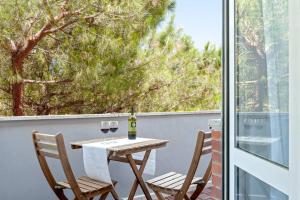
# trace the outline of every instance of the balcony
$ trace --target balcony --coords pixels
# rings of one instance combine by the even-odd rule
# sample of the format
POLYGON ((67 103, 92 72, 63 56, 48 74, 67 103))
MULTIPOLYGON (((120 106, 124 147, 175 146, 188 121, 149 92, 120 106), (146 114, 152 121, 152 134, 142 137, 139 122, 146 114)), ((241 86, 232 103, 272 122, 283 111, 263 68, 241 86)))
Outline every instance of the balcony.
MULTIPOLYGON (((106 115, 92 115, 50 116, 28 117, 0 118, 1 133, 0 148, 1 165, 0 166, 0 186, 1 190, 0 195, 0 199, 11 199, 52 200, 56 198, 47 183, 36 158, 32 142, 31 132, 35 130, 48 133, 55 133, 60 132, 64 134, 68 155, 75 175, 83 175, 84 173, 81 150, 72 150, 69 144, 73 141, 100 137, 119 136, 127 134, 127 114, 108 114, 106 115), (102 120, 115 120, 119 121, 119 130, 115 133, 111 133, 104 135, 99 129, 102 120)), ((206 112, 176 113, 143 113, 138 115, 138 136, 143 137, 165 139, 169 140, 168 146, 157 150, 156 170, 155 176, 168 172, 171 170, 180 173, 186 173, 190 164, 193 153, 196 134, 198 130, 208 130, 208 122, 212 119, 220 118, 220 111, 208 111, 206 112)), ((126 198, 130 190, 134 177, 128 165, 114 162, 110 164, 110 171, 113 179, 119 181, 116 189, 118 193, 122 198, 126 198)), ((196 175, 201 176, 207 165, 210 157, 206 156, 201 159, 199 167, 196 175)), ((58 179, 64 179, 59 163, 54 162, 50 166, 56 174, 58 179)), ((200 198, 203 199, 210 199, 211 188, 209 186, 200 198)), ((139 188, 136 199, 143 199, 142 192, 139 188)), ((144 175, 145 180, 152 178, 150 175, 144 175)))

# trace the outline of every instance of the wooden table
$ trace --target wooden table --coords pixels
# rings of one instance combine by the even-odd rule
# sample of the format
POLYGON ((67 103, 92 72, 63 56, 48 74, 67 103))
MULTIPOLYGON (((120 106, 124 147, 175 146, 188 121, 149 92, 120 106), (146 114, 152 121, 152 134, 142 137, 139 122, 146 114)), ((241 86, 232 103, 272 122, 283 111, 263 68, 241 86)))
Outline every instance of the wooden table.
MULTIPOLYGON (((120 162, 129 163, 130 166, 136 178, 133 184, 129 195, 128 200, 133 200, 134 197, 137 190, 139 184, 145 195, 146 199, 152 200, 151 196, 147 187, 142 177, 142 175, 149 157, 151 150, 159 148, 166 146, 168 142, 167 140, 154 139, 150 140, 133 144, 114 147, 108 148, 110 153, 108 157, 108 162, 111 160, 120 162), (139 152, 143 152, 146 151, 142 160, 133 159, 132 154, 139 152), (139 164, 139 170, 137 167, 139 164)), ((112 137, 110 138, 102 138, 90 140, 80 141, 71 143, 71 147, 74 149, 81 149, 83 144, 112 140, 126 138, 124 137, 112 137)))

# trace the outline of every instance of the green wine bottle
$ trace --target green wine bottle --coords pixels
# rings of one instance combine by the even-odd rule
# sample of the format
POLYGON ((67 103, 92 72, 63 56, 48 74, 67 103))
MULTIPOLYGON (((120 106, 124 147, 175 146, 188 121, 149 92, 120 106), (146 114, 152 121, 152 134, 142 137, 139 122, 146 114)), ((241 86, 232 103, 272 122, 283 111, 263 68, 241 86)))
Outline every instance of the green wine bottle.
POLYGON ((131 113, 128 119, 128 139, 136 139, 136 123, 137 121, 136 116, 134 112, 134 108, 132 106, 131 111, 131 113))

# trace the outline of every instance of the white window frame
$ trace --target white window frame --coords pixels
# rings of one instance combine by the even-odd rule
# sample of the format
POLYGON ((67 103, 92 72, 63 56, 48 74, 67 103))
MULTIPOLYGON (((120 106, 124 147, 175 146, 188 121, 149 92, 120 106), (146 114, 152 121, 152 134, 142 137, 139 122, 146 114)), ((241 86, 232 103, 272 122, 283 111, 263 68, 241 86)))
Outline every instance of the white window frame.
POLYGON ((290 111, 289 116, 289 169, 283 167, 246 152, 235 147, 235 142, 234 138, 235 130, 235 118, 234 113, 235 105, 234 94, 235 90, 234 75, 234 32, 235 28, 234 19, 234 15, 235 9, 234 4, 235 0, 229 0, 229 70, 229 109, 229 184, 229 200, 235 200, 235 166, 240 168, 280 191, 288 195, 290 200, 300 200, 300 192, 299 188, 300 182, 300 0, 289 0, 289 27, 290 31, 289 36, 289 86, 290 84, 289 93, 290 97, 289 98, 290 111))

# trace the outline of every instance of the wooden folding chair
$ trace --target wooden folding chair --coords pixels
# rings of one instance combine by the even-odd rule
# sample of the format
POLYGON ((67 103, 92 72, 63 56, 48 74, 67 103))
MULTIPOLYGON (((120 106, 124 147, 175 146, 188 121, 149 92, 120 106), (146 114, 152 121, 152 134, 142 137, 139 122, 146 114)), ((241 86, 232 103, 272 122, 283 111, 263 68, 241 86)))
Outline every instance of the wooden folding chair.
POLYGON ((76 179, 71 168, 67 155, 62 134, 52 135, 44 134, 37 132, 33 132, 32 136, 36 154, 42 170, 46 178, 48 183, 56 195, 60 200, 68 200, 64 193, 64 189, 71 189, 75 196, 75 200, 91 200, 95 197, 99 195, 101 200, 105 200, 109 193, 112 193, 114 199, 120 199, 114 189, 115 181, 113 181, 113 186, 112 184, 94 180, 84 176, 76 179), (63 170, 67 179, 66 181, 57 182, 53 176, 47 162, 46 157, 60 160, 63 170))
POLYGON ((159 200, 163 200, 164 198, 163 194, 171 195, 175 197, 175 200, 180 200, 184 199, 189 200, 195 200, 201 193, 205 187, 209 180, 211 176, 211 170, 212 162, 211 158, 203 177, 201 178, 194 177, 200 160, 201 156, 206 154, 211 153, 211 134, 200 131, 198 134, 197 141, 192 160, 187 175, 179 174, 180 173, 171 172, 155 178, 151 180, 147 181, 148 186, 153 190, 159 200), (196 185, 196 189, 190 197, 187 194, 188 191, 191 185, 196 185))

